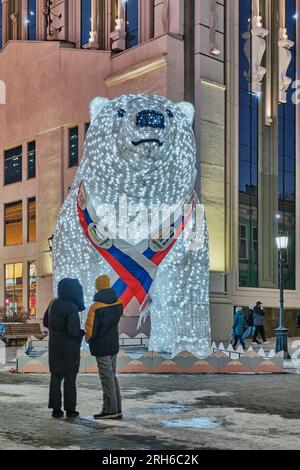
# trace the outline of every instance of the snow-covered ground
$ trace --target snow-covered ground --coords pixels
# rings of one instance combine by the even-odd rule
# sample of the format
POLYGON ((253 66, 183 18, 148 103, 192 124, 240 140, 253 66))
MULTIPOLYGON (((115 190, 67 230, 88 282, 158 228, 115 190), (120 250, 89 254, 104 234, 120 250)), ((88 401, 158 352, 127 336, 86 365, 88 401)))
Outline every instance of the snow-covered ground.
POLYGON ((86 375, 78 377, 78 408, 81 414, 79 418, 73 421, 51 419, 47 404, 49 376, 43 375, 19 375, 2 372, 0 376, 0 406, 1 410, 0 449, 103 449, 107 450, 126 449, 224 449, 300 449, 300 376, 295 374, 263 376, 173 376, 125 375, 120 377, 124 409, 124 421, 95 422, 91 415, 101 409, 101 392, 98 375, 86 375))

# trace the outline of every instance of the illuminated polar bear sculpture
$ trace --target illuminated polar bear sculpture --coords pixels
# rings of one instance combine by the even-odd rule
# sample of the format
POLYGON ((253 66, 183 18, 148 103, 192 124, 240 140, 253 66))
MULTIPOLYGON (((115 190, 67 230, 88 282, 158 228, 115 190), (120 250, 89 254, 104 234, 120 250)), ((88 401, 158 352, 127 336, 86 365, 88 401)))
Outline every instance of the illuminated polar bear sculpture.
MULTIPOLYGON (((194 188, 196 176, 196 150, 193 130, 194 108, 190 103, 184 102, 176 104, 163 97, 148 95, 125 95, 111 101, 106 98, 95 98, 90 105, 91 123, 86 138, 84 154, 72 186, 59 214, 53 241, 54 289, 61 278, 78 278, 83 286, 87 307, 93 300, 95 278, 100 274, 109 274, 118 294, 126 297, 127 310, 146 311, 150 304, 151 326, 149 349, 160 352, 169 352, 173 356, 182 351, 189 351, 203 358, 210 354, 210 329, 208 288, 209 280, 208 237, 204 214, 198 230, 198 244, 193 241, 198 201, 194 188), (170 235, 154 241, 152 232, 146 237, 124 240, 118 231, 113 240, 103 236, 107 223, 102 211, 99 216, 99 207, 113 207, 120 218, 120 196, 126 196, 128 206, 135 205, 148 208, 151 215, 153 205, 171 205, 178 208, 189 202, 184 216, 177 220, 173 213, 173 226, 170 222, 170 235), (141 298, 143 289, 148 292, 143 306, 141 298), (174 231, 178 239, 174 240, 174 231)), ((121 221, 124 227, 136 222, 141 216, 140 211, 130 212, 121 221)))

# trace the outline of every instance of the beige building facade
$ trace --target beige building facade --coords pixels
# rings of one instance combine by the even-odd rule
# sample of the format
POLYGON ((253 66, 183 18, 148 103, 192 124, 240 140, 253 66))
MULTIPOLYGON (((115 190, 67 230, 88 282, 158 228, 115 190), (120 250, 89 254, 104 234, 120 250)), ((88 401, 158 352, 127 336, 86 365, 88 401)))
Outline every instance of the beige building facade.
MULTIPOLYGON (((268 0, 244 0, 243 4, 237 0, 90 0, 48 1, 1 0, 0 104, 0 306, 22 306, 40 319, 52 294, 52 263, 48 240, 53 233, 57 215, 74 177, 83 151, 84 139, 89 120, 88 103, 95 96, 113 97, 128 93, 151 93, 163 95, 175 101, 187 100, 194 102, 196 109, 195 129, 198 152, 198 189, 206 209, 210 236, 211 280, 210 288, 212 329, 214 340, 228 337, 234 305, 246 306, 260 299, 270 308, 278 307, 277 272, 277 254, 272 245, 278 229, 277 217, 282 203, 285 209, 287 204, 276 196, 281 169, 270 160, 275 151, 267 142, 280 140, 274 130, 281 118, 277 91, 280 84, 270 78, 281 67, 278 36, 285 25, 282 14, 290 15, 294 0, 279 1, 282 24, 277 23, 268 0), (240 108, 248 96, 261 96, 258 119, 251 117, 260 123, 256 141, 250 148, 260 147, 255 165, 252 149, 248 170, 259 176, 244 187, 241 142, 243 128, 254 128, 240 108), (262 26, 258 26, 261 49, 256 53, 257 43, 251 44, 252 63, 267 71, 255 80, 253 76, 254 66, 246 67, 247 34, 256 17, 261 17, 262 26), (256 213, 247 201, 255 198, 251 192, 255 192, 257 201, 256 213), (241 93, 246 77, 247 97, 241 93), (249 15, 244 31, 242 21, 249 15), (257 248, 259 254, 252 260, 257 248), (263 28, 270 33, 264 36, 263 28)), ((300 283, 296 260, 299 255, 299 242, 295 236, 294 285, 288 286, 287 306, 292 309, 300 308, 300 283)), ((289 219, 296 224, 300 218, 297 191, 298 185, 294 184, 295 203, 292 207, 296 214, 289 219)), ((299 133, 297 111, 294 121, 296 138, 299 133)), ((296 38, 299 34, 297 21, 294 17, 296 38)), ((299 68, 295 61, 294 80, 299 68)), ((299 158, 295 151, 295 170, 299 158)))

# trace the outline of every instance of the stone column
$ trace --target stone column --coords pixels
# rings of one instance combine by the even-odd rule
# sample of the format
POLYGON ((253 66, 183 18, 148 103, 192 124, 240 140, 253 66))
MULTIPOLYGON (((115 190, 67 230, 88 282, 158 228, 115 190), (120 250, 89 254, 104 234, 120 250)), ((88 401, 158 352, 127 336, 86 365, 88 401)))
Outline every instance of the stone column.
POLYGON ((278 36, 279 58, 279 95, 278 99, 280 103, 287 103, 287 91, 292 82, 292 79, 286 76, 287 71, 289 66, 292 59, 292 55, 290 50, 294 45, 293 41, 289 40, 288 36, 288 32, 286 28, 286 21, 285 0, 279 0, 279 32, 278 36))
POLYGON ((2 42, 3 46, 4 46, 8 39, 8 0, 1 0, 2 2, 2 42))
POLYGON ((28 22, 29 16, 27 0, 21 0, 20 3, 20 15, 19 13, 20 21, 20 39, 25 40, 27 39, 28 35, 27 33, 28 29, 28 22))
MULTIPOLYGON (((278 224, 275 216, 278 211, 278 99, 277 95, 278 85, 278 67, 277 38, 277 34, 272 34, 267 40, 269 58, 267 63, 271 63, 271 69, 267 75, 267 81, 264 85, 264 91, 259 108, 259 130, 258 163, 258 268, 259 288, 278 288, 278 277, 277 250, 275 242, 275 238, 278 232, 278 224), (266 126, 265 116, 266 100, 270 100, 268 104, 272 118, 272 121, 266 126), (271 90, 269 95, 265 92, 269 89, 271 90)), ((278 10, 273 1, 266 1, 266 18, 268 27, 271 31, 275 31, 278 23, 277 16, 278 10)))
POLYGON ((148 0, 139 0, 139 42, 145 42, 153 37, 153 28, 154 10, 154 6, 152 2, 148 0))
POLYGON ((45 28, 45 17, 43 13, 44 9, 44 0, 37 0, 37 6, 36 11, 37 9, 36 16, 36 30, 37 40, 43 41, 44 40, 46 35, 45 28))

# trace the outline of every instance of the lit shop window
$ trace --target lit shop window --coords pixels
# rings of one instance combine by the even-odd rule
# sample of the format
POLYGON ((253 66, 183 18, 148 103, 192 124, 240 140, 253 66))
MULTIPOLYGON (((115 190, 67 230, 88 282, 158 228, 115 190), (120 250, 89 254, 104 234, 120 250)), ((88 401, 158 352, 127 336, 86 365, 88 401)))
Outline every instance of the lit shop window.
POLYGON ((23 267, 22 263, 17 263, 13 264, 5 264, 5 305, 6 309, 15 310, 23 307, 23 267))
POLYGON ((28 242, 35 242, 36 240, 36 200, 35 198, 31 198, 29 199, 28 200, 28 242))
POLYGON ((28 0, 27 3, 27 22, 28 40, 36 40, 36 17, 37 11, 36 4, 36 0, 28 0))
POLYGON ((21 181, 22 181, 22 146, 19 146, 12 149, 6 150, 4 153, 4 184, 6 185, 21 181))
POLYGON ((11 203, 5 205, 4 210, 5 244, 7 246, 22 244, 22 200, 17 202, 11 203))
POLYGON ((81 45, 83 46, 89 43, 90 34, 91 28, 91 18, 92 14, 91 7, 91 0, 81 0, 81 45))
POLYGON ((36 315, 36 299, 37 279, 36 262, 34 261, 28 263, 28 311, 31 317, 35 317, 36 315))
POLYGON ((139 13, 139 7, 138 9, 139 0, 127 0, 125 4, 126 31, 126 48, 128 49, 133 47, 138 44, 138 37, 139 31, 138 27, 139 13))
POLYGON ((73 167, 78 165, 78 126, 74 127, 69 129, 69 167, 73 167))
POLYGON ((27 144, 27 156, 28 174, 28 179, 35 178, 36 174, 36 142, 34 141, 27 144))

